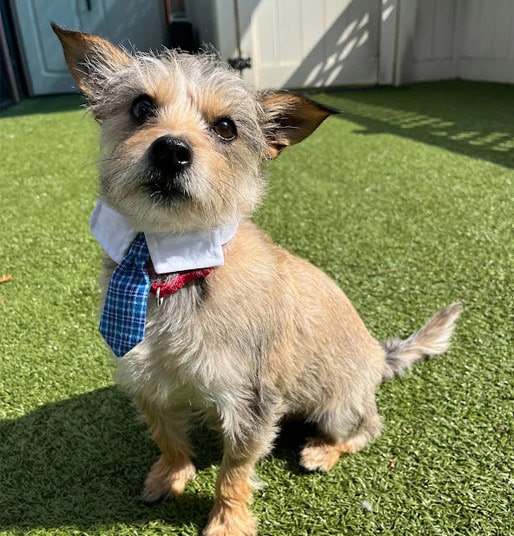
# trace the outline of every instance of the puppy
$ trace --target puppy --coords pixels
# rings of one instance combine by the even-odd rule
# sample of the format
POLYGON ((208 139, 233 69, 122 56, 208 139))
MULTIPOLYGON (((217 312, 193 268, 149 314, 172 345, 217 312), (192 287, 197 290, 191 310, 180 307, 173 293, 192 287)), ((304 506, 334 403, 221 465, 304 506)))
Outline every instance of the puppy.
POLYGON ((262 161, 276 158, 283 149, 308 137, 334 110, 296 94, 255 90, 213 57, 166 51, 159 55, 129 54, 97 36, 53 27, 62 44, 67 64, 101 129, 100 200, 91 221, 92 229, 108 254, 103 271, 103 315, 112 314, 122 326, 101 331, 117 356, 116 381, 131 394, 161 452, 144 484, 143 499, 149 503, 181 494, 195 473, 187 431, 192 415, 200 414, 220 426, 224 447, 215 500, 204 535, 256 535, 256 521, 250 511, 255 463, 271 449, 280 419, 291 415, 317 424, 319 437, 309 440, 301 452, 301 463, 307 470, 329 471, 343 453, 355 453, 379 435, 382 427, 375 403, 375 391, 382 381, 408 369, 418 360, 445 352, 461 309, 457 302, 436 314, 425 326, 405 340, 391 339, 382 344, 373 338, 341 289, 319 270, 276 245, 249 220, 263 196, 266 182, 262 161), (131 298, 133 290, 113 282, 119 268, 129 280, 138 269, 144 277, 138 301, 131 298), (126 309, 134 310, 140 324, 134 339, 131 320, 123 316, 126 309), (117 287, 117 298, 110 297, 111 287, 117 287))

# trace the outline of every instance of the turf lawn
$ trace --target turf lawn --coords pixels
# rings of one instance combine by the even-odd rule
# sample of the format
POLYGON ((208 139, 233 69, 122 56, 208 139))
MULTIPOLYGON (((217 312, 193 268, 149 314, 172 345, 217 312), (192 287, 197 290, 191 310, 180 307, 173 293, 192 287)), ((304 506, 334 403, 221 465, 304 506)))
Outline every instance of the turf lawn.
MULTIPOLYGON (((513 295, 514 86, 454 82, 316 95, 317 99, 344 110, 343 116, 329 119, 312 138, 288 150, 269 166, 271 175, 269 197, 255 219, 280 243, 321 267, 343 287, 377 338, 409 334, 436 310, 457 299, 466 304, 451 350, 442 358, 421 364, 411 374, 382 386, 377 401, 386 426, 383 436, 359 454, 345 458, 328 474, 305 474, 298 465, 297 454, 305 430, 290 427, 283 432, 272 455, 261 462, 257 470, 267 487, 256 493, 254 509, 260 520, 260 535, 514 535, 513 495, 514 477, 513 295)), ((112 363, 97 332, 97 274, 101 252, 88 230, 88 218, 95 201, 96 124, 79 107, 81 99, 71 96, 26 101, 0 115, 0 275, 11 275, 14 280, 0 284, 0 531, 1 535, 197 535, 206 522, 221 454, 217 435, 200 427, 194 434, 199 474, 180 499, 147 508, 138 500, 144 476, 158 454, 128 399, 111 383, 112 363)))

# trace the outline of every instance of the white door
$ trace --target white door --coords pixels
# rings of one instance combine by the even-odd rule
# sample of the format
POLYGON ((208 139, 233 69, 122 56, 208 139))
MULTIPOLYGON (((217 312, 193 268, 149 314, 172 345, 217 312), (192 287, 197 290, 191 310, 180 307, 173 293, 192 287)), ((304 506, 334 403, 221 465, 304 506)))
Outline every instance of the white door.
POLYGON ((72 79, 67 70, 60 45, 50 26, 51 20, 64 27, 99 34, 118 44, 133 45, 140 50, 159 49, 166 42, 167 28, 164 5, 162 0, 16 0, 11 3, 17 28, 18 39, 22 53, 24 68, 31 96, 58 93, 74 92, 72 79))
POLYGON ((259 87, 292 88, 361 85, 377 84, 379 47, 381 0, 238 0, 238 4, 241 44, 241 55, 251 57, 253 68, 244 70, 244 77, 259 87))

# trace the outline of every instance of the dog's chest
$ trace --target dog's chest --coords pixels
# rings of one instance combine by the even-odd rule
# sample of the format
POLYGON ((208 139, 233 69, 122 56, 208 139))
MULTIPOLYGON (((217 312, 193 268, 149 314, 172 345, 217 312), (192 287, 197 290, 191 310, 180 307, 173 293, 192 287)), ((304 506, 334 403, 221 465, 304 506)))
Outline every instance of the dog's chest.
POLYGON ((145 339, 119 360, 116 375, 117 382, 135 396, 160 407, 179 406, 186 405, 203 411, 215 403, 216 393, 223 393, 231 390, 230 377, 223 362, 224 356, 210 336, 206 334, 202 310, 206 296, 205 282, 194 282, 172 295, 164 299, 159 305, 154 295, 149 295, 145 339))

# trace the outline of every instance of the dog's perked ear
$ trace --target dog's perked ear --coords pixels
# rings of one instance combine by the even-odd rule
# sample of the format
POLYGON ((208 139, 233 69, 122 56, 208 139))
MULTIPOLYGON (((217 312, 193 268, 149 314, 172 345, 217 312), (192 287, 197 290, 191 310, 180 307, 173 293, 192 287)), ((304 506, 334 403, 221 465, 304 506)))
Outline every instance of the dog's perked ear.
POLYGON ((51 26, 61 42, 66 62, 70 72, 82 93, 90 100, 94 101, 96 92, 101 89, 103 81, 112 73, 132 63, 133 59, 128 55, 108 41, 97 36, 72 30, 65 29, 52 22, 51 26))
POLYGON ((329 116, 341 113, 340 111, 316 102, 297 94, 284 92, 274 93, 270 92, 261 94, 261 103, 268 121, 264 128, 264 132, 268 142, 268 155, 270 159, 276 158, 285 147, 298 143, 307 137, 329 116))

